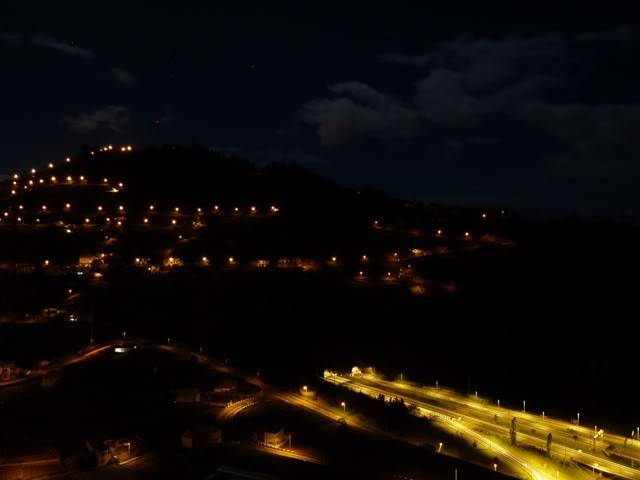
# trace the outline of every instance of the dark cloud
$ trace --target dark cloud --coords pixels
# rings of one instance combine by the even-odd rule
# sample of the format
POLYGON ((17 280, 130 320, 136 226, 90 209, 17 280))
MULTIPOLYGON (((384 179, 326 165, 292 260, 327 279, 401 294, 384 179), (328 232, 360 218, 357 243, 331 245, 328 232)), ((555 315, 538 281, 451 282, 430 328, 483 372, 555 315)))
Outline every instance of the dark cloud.
POLYGON ((328 146, 340 145, 348 142, 353 138, 361 136, 392 138, 407 138, 417 135, 420 130, 420 124, 415 112, 392 97, 382 94, 366 84, 358 82, 347 82, 330 86, 329 90, 336 95, 330 98, 316 99, 305 104, 299 113, 299 117, 306 123, 315 127, 323 145, 328 146))
POLYGON ((76 46, 72 44, 57 40, 48 35, 42 34, 35 34, 30 38, 31 43, 36 46, 61 52, 69 55, 87 58, 92 58, 96 56, 92 51, 76 46))
POLYGON ((131 87, 135 86, 137 82, 135 77, 132 73, 117 67, 111 68, 111 73, 114 79, 120 84, 124 86, 131 87))
POLYGON ((609 102, 600 104, 583 101, 575 93, 584 87, 583 64, 589 64, 589 70, 607 70, 608 64, 597 64, 599 49, 606 54, 616 48, 624 48, 636 34, 629 28, 572 35, 560 33, 549 33, 526 37, 487 38, 468 35, 436 44, 428 51, 419 55, 399 54, 385 54, 380 58, 387 63, 416 67, 413 100, 403 103, 393 100, 392 96, 380 93, 362 83, 354 82, 336 85, 330 88, 338 97, 312 100, 303 107, 303 121, 316 127, 324 145, 342 144, 359 135, 373 134, 377 137, 396 138, 443 128, 460 133, 460 127, 470 131, 469 135, 477 136, 475 129, 493 127, 492 138, 500 137, 499 131, 506 119, 511 127, 519 124, 525 136, 528 129, 535 128, 564 143, 566 148, 577 153, 578 157, 602 155, 606 152, 622 157, 636 156, 640 143, 635 134, 640 123, 640 103, 625 101, 620 104, 609 102))
POLYGON ((0 32, 0 41, 10 44, 17 44, 21 43, 22 39, 20 35, 10 33, 6 32, 0 32))
POLYGON ((116 132, 120 132, 126 129, 131 123, 129 110, 126 107, 118 105, 110 105, 90 113, 83 113, 73 116, 66 116, 60 122, 75 133, 88 133, 100 130, 107 130, 116 132))

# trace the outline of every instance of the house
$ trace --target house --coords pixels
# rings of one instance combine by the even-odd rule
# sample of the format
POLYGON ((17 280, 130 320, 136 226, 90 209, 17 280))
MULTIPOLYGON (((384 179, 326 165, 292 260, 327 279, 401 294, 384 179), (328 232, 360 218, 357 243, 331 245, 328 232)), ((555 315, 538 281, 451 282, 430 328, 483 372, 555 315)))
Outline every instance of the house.
POLYGON ((98 438, 85 440, 85 445, 89 452, 93 454, 95 458, 97 466, 101 466, 109 464, 117 464, 139 455, 143 445, 143 441, 140 437, 134 436, 129 437, 124 437, 116 439, 110 439, 98 438))
POLYGON ((187 449, 200 448, 222 443, 222 431, 220 428, 211 426, 200 426, 186 430, 181 437, 181 447, 187 449))
POLYGON ((282 448, 287 442, 290 446, 291 440, 291 434, 286 434, 283 428, 276 430, 265 430, 263 434, 263 445, 274 448, 282 448))
POLYGON ((16 380, 19 376, 21 372, 20 368, 19 368, 12 362, 0 362, 0 382, 11 382, 16 380))

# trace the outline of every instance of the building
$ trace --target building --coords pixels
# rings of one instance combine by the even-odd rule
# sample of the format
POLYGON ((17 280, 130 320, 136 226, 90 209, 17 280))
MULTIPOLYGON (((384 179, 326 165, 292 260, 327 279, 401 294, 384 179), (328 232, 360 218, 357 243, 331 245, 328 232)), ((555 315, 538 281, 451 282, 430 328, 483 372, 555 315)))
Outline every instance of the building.
POLYGON ((6 383, 16 381, 20 377, 21 371, 13 362, 0 362, 0 383, 6 383))
POLYGON ((87 449, 95 458, 97 466, 101 466, 109 464, 117 464, 139 455, 144 443, 141 438, 136 436, 124 437, 116 439, 108 439, 100 438, 85 440, 85 445, 87 449))
POLYGON ((276 430, 265 430, 263 434, 263 440, 262 445, 273 448, 281 448, 287 444, 288 444, 290 448, 291 442, 291 434, 287 434, 283 428, 276 430))

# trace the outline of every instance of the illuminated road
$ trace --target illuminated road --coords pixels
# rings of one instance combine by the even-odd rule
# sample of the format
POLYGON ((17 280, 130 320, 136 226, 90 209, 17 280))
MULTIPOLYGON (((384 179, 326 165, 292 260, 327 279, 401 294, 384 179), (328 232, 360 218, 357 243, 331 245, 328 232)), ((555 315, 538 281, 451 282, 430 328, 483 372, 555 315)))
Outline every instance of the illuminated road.
MULTIPOLYGON (((337 382, 350 389, 374 396, 383 395, 387 398, 402 398, 407 404, 416 406, 421 413, 447 422, 451 427, 464 432, 478 441, 490 444, 492 448, 512 462, 516 462, 534 478, 553 478, 532 469, 530 461, 510 451, 509 446, 503 447, 491 441, 491 437, 509 438, 510 420, 515 417, 517 425, 517 444, 531 446, 541 450, 546 450, 546 435, 552 433, 553 440, 550 452, 557 458, 567 458, 599 471, 608 473, 631 479, 640 479, 640 470, 617 462, 607 457, 602 451, 608 444, 598 439, 596 452, 592 452, 593 446, 593 430, 585 427, 577 427, 568 422, 546 417, 543 421, 540 416, 489 405, 480 401, 471 400, 450 390, 418 387, 405 382, 388 382, 373 376, 354 377, 332 376, 326 380, 337 382)), ((624 443, 624 437, 605 434, 605 438, 614 445, 622 447, 624 443)), ((625 456, 636 458, 640 452, 636 449, 626 448, 623 452, 625 456)))

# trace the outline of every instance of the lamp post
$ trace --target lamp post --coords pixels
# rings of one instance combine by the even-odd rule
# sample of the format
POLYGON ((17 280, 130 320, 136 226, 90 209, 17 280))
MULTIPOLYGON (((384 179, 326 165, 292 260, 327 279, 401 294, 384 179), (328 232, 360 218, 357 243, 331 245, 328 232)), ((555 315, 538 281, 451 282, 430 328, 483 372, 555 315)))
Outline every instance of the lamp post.
POLYGON ((341 403, 341 405, 343 409, 344 413, 346 413, 346 404, 343 400, 341 403))

